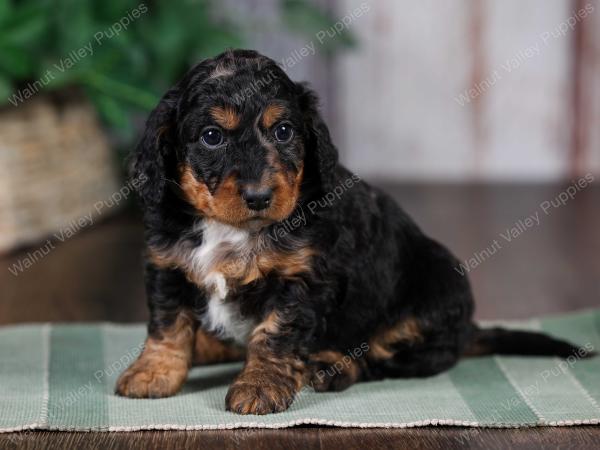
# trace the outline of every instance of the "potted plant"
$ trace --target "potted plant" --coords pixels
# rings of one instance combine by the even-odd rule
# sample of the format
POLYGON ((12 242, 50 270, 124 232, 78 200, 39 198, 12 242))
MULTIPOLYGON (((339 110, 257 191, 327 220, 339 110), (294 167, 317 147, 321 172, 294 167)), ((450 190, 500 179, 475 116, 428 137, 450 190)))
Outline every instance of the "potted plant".
MULTIPOLYGON (((33 242, 87 217, 93 222, 98 214, 92 206, 123 188, 120 159, 134 141, 136 125, 157 102, 160 95, 192 64, 203 58, 243 44, 239 28, 215 14, 216 2, 205 0, 140 1, 136 0, 108 1, 32 0, 0 1, 0 251, 33 242)), ((331 25, 331 19, 307 2, 298 0, 284 0, 280 2, 283 17, 292 30, 313 33, 315 29, 331 25)))

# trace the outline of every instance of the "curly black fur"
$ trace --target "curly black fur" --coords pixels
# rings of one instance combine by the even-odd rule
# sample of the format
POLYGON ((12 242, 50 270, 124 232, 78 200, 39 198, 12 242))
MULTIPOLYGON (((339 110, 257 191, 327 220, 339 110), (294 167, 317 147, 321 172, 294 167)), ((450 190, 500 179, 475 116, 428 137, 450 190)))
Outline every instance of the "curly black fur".
MULTIPOLYGON (((295 174, 301 165, 305 168, 299 198, 286 220, 260 222, 260 227, 237 222, 236 226, 249 229, 252 236, 264 237, 265 249, 287 255, 309 247, 312 255, 308 269, 287 277, 279 270, 268 271, 246 284, 230 280, 226 302, 239 305, 241 318, 258 324, 274 311, 278 313, 278 332, 269 336, 268 347, 276 355, 291 354, 308 363, 315 352, 332 351, 345 355, 357 348, 369 349, 359 356, 360 375, 355 378, 365 380, 393 376, 428 376, 450 368, 464 354, 486 354, 490 352, 567 355, 578 348, 537 333, 483 332, 472 323, 473 299, 467 278, 454 269, 460 264, 446 248, 423 234, 409 216, 385 193, 365 183, 338 163, 338 154, 317 108, 317 96, 304 85, 292 82, 273 61, 253 51, 235 50, 201 62, 190 70, 179 83, 169 90, 149 117, 144 134, 134 154, 133 176, 146 180, 139 193, 143 209, 148 249, 170 249, 184 239, 188 248, 201 247, 203 239, 202 221, 206 219, 182 192, 181 166, 190 167, 195 178, 206 185, 212 195, 232 173, 237 180, 258 181, 269 168, 264 143, 255 136, 259 114, 273 100, 285 107, 285 118, 297 133, 290 144, 275 146, 284 171, 295 174), (216 152, 202 147, 199 133, 214 121, 209 116, 213 106, 229 106, 240 115, 240 125, 232 132, 225 150, 216 152), (301 225, 291 226, 293 218, 303 218, 301 225), (531 339, 537 344, 536 348, 525 345, 531 339), (411 323, 410 334, 401 327, 411 323)), ((151 336, 170 326, 182 310, 191 310, 201 326, 211 294, 180 266, 162 267, 149 259, 146 272, 147 295, 151 313, 149 332, 151 336)))

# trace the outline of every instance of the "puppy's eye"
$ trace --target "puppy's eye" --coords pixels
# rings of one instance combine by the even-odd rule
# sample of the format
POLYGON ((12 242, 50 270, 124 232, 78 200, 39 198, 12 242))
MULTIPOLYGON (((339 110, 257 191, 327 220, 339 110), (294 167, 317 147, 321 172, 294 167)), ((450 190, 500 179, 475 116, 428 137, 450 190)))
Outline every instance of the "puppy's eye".
POLYGON ((202 132, 201 139, 202 142, 206 147, 213 148, 220 146, 224 140, 222 132, 218 128, 214 127, 211 127, 206 129, 202 132))
POLYGON ((274 132, 274 136, 277 141, 281 143, 285 143, 290 141, 293 137, 294 133, 292 126, 288 123, 281 123, 275 128, 274 132))

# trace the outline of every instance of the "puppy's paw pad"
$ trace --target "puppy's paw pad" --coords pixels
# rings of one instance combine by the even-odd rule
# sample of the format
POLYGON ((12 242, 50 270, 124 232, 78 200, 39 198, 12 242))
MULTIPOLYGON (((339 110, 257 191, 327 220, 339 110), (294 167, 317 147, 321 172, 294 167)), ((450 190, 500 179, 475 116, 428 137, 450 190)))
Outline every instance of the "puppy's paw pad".
POLYGON ((170 368, 158 367, 146 364, 140 364, 134 363, 131 367, 124 372, 118 379, 115 391, 117 395, 133 398, 159 398, 172 396, 178 392, 184 383, 187 372, 187 368, 179 367, 170 368))
POLYGON ((292 404, 294 397, 293 390, 284 385, 279 385, 272 383, 262 384, 240 382, 236 382, 230 387, 226 397, 226 409, 238 414, 252 414, 261 415, 285 411, 292 404))

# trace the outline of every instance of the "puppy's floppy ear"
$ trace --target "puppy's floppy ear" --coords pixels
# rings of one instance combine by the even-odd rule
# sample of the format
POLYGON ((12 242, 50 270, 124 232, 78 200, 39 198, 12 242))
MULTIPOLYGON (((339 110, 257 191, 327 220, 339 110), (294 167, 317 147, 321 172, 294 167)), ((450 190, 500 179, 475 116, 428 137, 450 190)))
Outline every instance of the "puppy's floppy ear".
POLYGON ((150 114, 146 122, 144 132, 133 153, 130 175, 136 182, 138 194, 141 201, 145 206, 155 206, 159 204, 164 194, 166 173, 165 160, 171 143, 169 137, 174 134, 174 118, 175 108, 179 94, 179 90, 175 87, 168 91, 162 98, 159 103, 150 114))
POLYGON ((316 168, 323 191, 326 192, 333 190, 335 183, 335 170, 338 163, 338 151, 332 142, 328 128, 324 122, 318 109, 318 98, 316 94, 308 88, 306 84, 301 83, 296 85, 299 90, 299 106, 303 112, 305 125, 308 134, 308 138, 306 144, 306 153, 308 162, 316 168))

